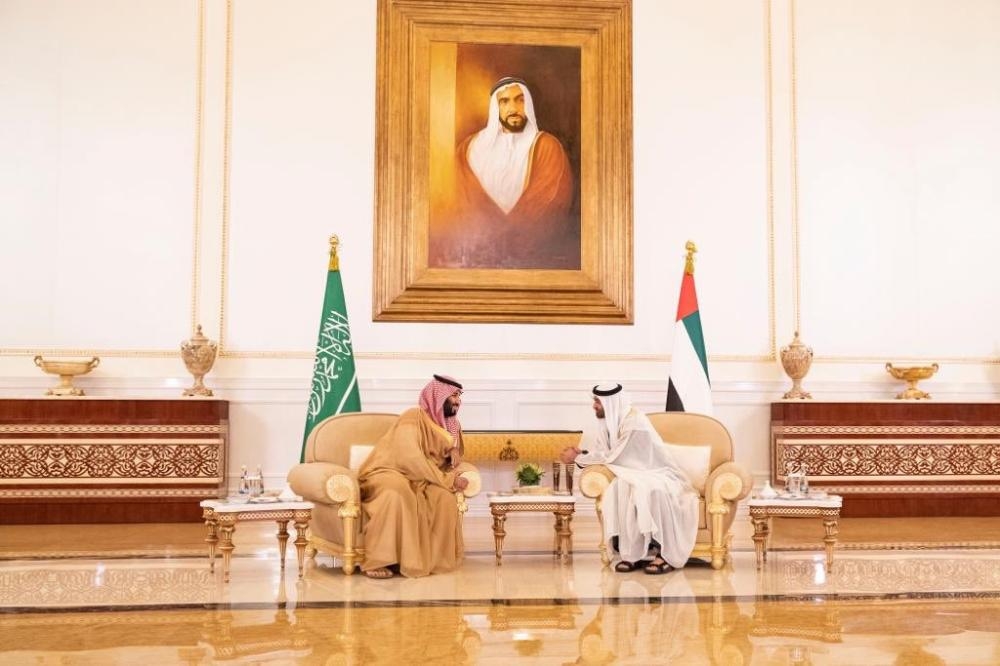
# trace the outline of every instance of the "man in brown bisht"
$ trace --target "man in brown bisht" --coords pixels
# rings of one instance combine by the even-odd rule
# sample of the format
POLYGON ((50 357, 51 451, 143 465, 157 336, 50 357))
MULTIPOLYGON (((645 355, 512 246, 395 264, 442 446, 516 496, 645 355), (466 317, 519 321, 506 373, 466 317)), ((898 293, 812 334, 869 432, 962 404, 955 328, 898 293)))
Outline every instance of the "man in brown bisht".
POLYGON ((462 526, 455 493, 468 487, 468 480, 458 476, 454 469, 460 462, 463 447, 460 422, 455 418, 461 403, 462 385, 450 377, 434 375, 434 379, 425 386, 420 395, 419 405, 404 412, 392 428, 378 441, 359 473, 362 505, 366 520, 364 531, 365 557, 362 569, 369 578, 391 578, 397 569, 403 576, 416 577, 451 571, 461 565, 464 557, 462 526))

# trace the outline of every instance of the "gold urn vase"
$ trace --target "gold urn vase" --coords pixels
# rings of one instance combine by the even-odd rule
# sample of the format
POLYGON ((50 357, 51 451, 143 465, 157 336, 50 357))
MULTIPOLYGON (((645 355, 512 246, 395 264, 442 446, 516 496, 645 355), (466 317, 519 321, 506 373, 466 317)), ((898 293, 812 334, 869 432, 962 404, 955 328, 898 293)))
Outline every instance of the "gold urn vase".
POLYGON ((212 369, 217 353, 217 343, 210 340, 203 334, 201 325, 197 325, 196 332, 192 338, 181 343, 181 356, 187 369, 196 378, 193 386, 183 392, 183 396, 213 396, 213 391, 204 385, 203 378, 212 369))
POLYGON ((784 394, 783 399, 811 399, 812 395, 802 389, 801 382, 810 369, 813 358, 813 350, 801 342, 798 331, 796 331, 792 342, 780 350, 780 359, 785 372, 793 381, 792 388, 784 394))
POLYGON ((81 396, 85 395, 83 390, 73 385, 73 377, 87 373, 98 366, 100 362, 99 357, 93 357, 89 360, 61 360, 45 359, 40 355, 36 355, 33 362, 46 373, 58 375, 60 380, 59 385, 46 391, 45 395, 58 396, 81 396))
POLYGON ((924 379, 928 379, 934 375, 939 368, 938 364, 934 363, 930 366, 900 367, 894 367, 891 362, 886 364, 886 369, 893 377, 907 382, 907 388, 897 395, 895 399, 930 399, 931 395, 917 387, 917 381, 924 379))

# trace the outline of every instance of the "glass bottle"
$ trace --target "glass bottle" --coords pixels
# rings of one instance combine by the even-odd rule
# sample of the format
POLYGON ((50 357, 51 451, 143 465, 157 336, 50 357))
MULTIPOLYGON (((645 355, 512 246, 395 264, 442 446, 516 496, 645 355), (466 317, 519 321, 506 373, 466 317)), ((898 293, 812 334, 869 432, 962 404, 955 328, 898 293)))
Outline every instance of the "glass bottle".
POLYGON ((248 475, 247 466, 243 465, 241 468, 241 476, 238 491, 240 495, 247 495, 249 492, 248 479, 248 475))

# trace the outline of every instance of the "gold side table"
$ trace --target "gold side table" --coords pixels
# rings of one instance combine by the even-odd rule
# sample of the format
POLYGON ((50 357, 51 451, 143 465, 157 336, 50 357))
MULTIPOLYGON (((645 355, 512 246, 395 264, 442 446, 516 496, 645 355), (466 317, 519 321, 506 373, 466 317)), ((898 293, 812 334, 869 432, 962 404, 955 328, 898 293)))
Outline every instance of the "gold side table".
POLYGON ((291 520, 296 530, 296 538, 294 542, 297 553, 299 578, 303 578, 304 553, 307 542, 306 533, 314 506, 312 502, 300 501, 265 503, 255 503, 239 498, 216 500, 204 500, 199 504, 203 509, 203 518, 208 528, 208 535, 205 540, 208 544, 209 550, 210 570, 214 572, 216 549, 222 552, 224 580, 229 583, 231 558, 234 547, 232 536, 238 521, 275 521, 278 526, 277 534, 282 572, 284 572, 286 547, 289 536, 287 525, 291 520))
POLYGON ((753 539, 756 556, 756 566, 759 571, 766 560, 768 540, 771 530, 771 517, 822 519, 825 532, 823 540, 826 552, 826 569, 828 573, 832 571, 833 553, 839 531, 839 521, 842 504, 842 496, 830 495, 824 497, 806 497, 793 499, 776 498, 772 499, 754 498, 748 501, 749 512, 754 530, 753 539))
POLYGON ((490 509, 493 519, 493 529, 495 542, 496 564, 501 565, 503 541, 506 535, 505 526, 507 513, 536 512, 551 512, 555 515, 553 552, 554 556, 565 562, 572 552, 572 533, 571 522, 575 509, 576 497, 569 495, 532 495, 516 496, 498 495, 489 498, 490 509))

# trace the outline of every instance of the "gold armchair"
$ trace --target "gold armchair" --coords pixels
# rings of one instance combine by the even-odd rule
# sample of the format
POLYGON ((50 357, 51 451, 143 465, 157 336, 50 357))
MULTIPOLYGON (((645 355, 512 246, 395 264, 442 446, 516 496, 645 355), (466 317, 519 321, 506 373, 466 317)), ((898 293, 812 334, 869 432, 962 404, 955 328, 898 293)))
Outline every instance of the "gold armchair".
MULTIPOLYGON (((752 486, 752 481, 748 472, 733 461, 733 444, 731 435, 723 424, 710 416, 681 412, 656 412, 647 415, 664 442, 685 447, 698 446, 710 446, 710 454, 703 488, 699 488, 700 482, 694 484, 699 493, 699 528, 692 556, 710 559, 713 568, 721 569, 728 557, 731 538, 729 531, 734 519, 738 501, 747 496, 752 486)), ((616 475, 602 464, 585 467, 581 476, 580 489, 583 495, 595 499, 602 534, 600 548, 602 562, 606 565, 611 562, 603 535, 602 495, 616 475)))
MULTIPOLYGON (((398 418, 396 414, 359 412, 340 414, 321 421, 310 434, 305 444, 305 462, 294 466, 288 475, 288 482, 295 493, 315 504, 310 525, 308 553, 312 556, 318 550, 343 560, 343 571, 350 576, 357 565, 363 562, 365 553, 363 538, 364 514, 361 507, 358 471, 372 445, 389 430, 398 418)), ((460 475, 470 480, 466 491, 455 493, 459 511, 464 514, 467 509, 466 498, 476 495, 482 486, 479 472, 473 465, 463 462, 458 468, 460 475)))

